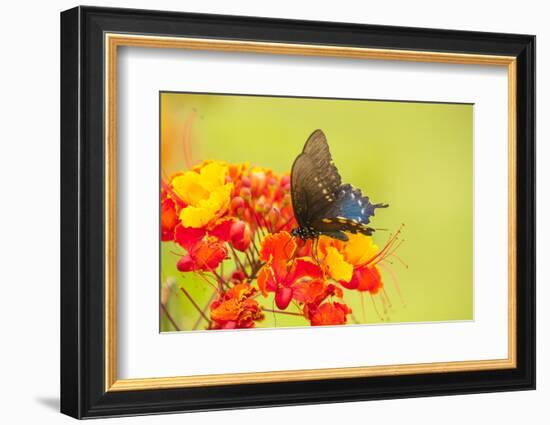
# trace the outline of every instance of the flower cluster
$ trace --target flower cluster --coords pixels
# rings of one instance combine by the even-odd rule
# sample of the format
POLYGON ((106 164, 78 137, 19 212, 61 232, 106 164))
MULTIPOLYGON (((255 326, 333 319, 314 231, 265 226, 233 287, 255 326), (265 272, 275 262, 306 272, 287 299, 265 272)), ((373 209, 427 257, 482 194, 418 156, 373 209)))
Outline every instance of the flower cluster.
POLYGON ((188 291, 182 290, 207 323, 206 329, 252 328, 264 319, 266 312, 299 316, 312 326, 327 325, 340 325, 356 321, 346 299, 354 294, 368 293, 374 296, 384 289, 382 268, 400 244, 399 231, 391 237, 383 248, 379 250, 372 237, 359 234, 348 234, 349 241, 344 242, 323 236, 315 243, 302 241, 293 237, 290 232, 296 226, 290 195, 290 175, 280 175, 269 169, 242 164, 228 164, 218 161, 205 161, 190 170, 176 174, 162 181, 161 194, 161 240, 179 245, 177 268, 181 273, 196 273, 214 290, 211 302, 202 311, 192 299, 188 291), (232 266, 223 266, 228 261, 232 266))

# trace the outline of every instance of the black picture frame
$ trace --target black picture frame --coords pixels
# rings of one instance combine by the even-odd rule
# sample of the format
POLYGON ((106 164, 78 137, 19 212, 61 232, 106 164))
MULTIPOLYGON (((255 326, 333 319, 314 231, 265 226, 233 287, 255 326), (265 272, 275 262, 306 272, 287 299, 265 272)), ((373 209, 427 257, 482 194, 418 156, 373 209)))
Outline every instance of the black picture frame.
POLYGON ((531 35, 489 33, 244 17, 109 8, 77 7, 61 13, 61 403, 61 412, 77 418, 83 418, 269 406, 290 405, 535 389, 535 37, 531 35), (104 149, 104 36, 106 32, 131 33, 239 40, 442 52, 513 56, 517 58, 517 260, 517 367, 512 369, 286 382, 111 392, 105 392, 104 253, 104 180, 105 176, 104 149))

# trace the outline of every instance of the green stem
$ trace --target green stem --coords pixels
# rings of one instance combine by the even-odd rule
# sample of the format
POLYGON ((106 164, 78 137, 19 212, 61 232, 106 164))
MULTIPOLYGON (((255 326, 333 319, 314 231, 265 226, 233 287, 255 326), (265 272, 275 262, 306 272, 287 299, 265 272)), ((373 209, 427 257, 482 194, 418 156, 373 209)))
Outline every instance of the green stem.
POLYGON ((196 330, 201 322, 205 313, 209 307, 212 302, 215 298, 218 292, 214 291, 202 310, 202 314, 198 317, 192 329, 192 330, 196 330))
POLYGON ((161 308, 163 312, 175 330, 179 332, 181 330, 178 326, 173 318, 169 312, 167 308, 164 304, 160 303, 161 308))
POLYGON ((295 316, 304 317, 304 315, 300 313, 291 312, 278 310, 263 308, 264 311, 273 313, 289 315, 295 316))
POLYGON ((191 303, 193 305, 203 318, 205 320, 210 324, 211 322, 210 320, 205 314, 188 292, 184 287, 180 287, 180 289, 185 295, 191 303))

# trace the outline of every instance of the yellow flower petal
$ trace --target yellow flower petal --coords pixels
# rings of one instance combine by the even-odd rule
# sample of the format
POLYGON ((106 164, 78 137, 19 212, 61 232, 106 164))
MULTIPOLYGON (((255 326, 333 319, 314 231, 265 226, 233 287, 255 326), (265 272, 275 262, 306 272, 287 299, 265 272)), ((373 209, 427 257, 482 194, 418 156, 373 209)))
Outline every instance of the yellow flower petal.
POLYGON ((216 189, 216 188, 225 184, 225 176, 227 175, 228 169, 227 165, 219 162, 213 162, 204 166, 200 171, 200 180, 202 185, 206 190, 211 191, 216 189))
POLYGON ((344 260, 344 256, 334 247, 328 247, 326 253, 325 259, 325 263, 328 269, 328 272, 333 279, 340 281, 350 282, 353 272, 353 267, 351 264, 344 260))
POLYGON ((344 254, 346 261, 354 265, 360 265, 365 263, 377 254, 378 248, 374 243, 373 238, 359 233, 355 234, 347 233, 349 239, 344 248, 344 254))
POLYGON ((206 162, 199 168, 194 169, 176 177, 172 181, 172 186, 177 195, 188 205, 180 211, 180 220, 185 227, 192 227, 197 228, 205 226, 225 213, 229 204, 231 192, 233 185, 225 182, 225 178, 228 172, 228 168, 226 164, 221 162, 206 162))
POLYGON ((194 206, 198 205, 201 200, 208 198, 209 192, 203 186, 201 180, 201 176, 197 173, 193 171, 190 171, 176 177, 172 181, 172 186, 177 195, 188 205, 194 206))
POLYGON ((192 206, 190 205, 180 211, 180 219, 183 226, 197 228, 205 226, 225 213, 229 204, 231 191, 232 191, 232 184, 229 183, 217 188, 209 194, 209 197, 200 201, 197 206, 192 206))

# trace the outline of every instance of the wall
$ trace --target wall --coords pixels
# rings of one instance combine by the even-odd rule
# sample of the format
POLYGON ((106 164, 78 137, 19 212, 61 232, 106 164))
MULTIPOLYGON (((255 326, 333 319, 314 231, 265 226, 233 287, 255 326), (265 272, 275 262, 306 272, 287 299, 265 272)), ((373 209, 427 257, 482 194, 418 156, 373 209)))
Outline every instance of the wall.
MULTIPOLYGON (((0 359, 0 390, 3 394, 0 412, 3 423, 69 423, 70 419, 58 414, 59 272, 59 11, 72 7, 76 3, 58 0, 47 2, 10 2, 3 5, 0 29, 2 36, 2 60, 0 84, 0 97, 2 104, 0 171, 2 194, 0 237, 2 248, 0 323, 3 338, 0 359)), ((539 170, 538 175, 538 214, 539 218, 538 237, 539 264, 538 269, 538 390, 534 392, 508 393, 282 408, 121 419, 109 423, 207 423, 241 424, 250 423, 346 422, 447 424, 484 423, 509 424, 523 422, 542 423, 549 415, 542 403, 550 398, 548 322, 550 315, 542 303, 549 298, 548 238, 550 234, 546 218, 550 212, 550 205, 545 193, 545 183, 550 177, 550 170, 543 163, 549 156, 548 138, 550 129, 546 118, 550 113, 548 95, 550 68, 550 34, 544 2, 466 1, 448 3, 436 1, 357 2, 342 0, 337 2, 289 1, 264 2, 239 0, 167 1, 98 1, 97 5, 177 10, 397 25, 536 34, 538 46, 538 145, 539 170)))

